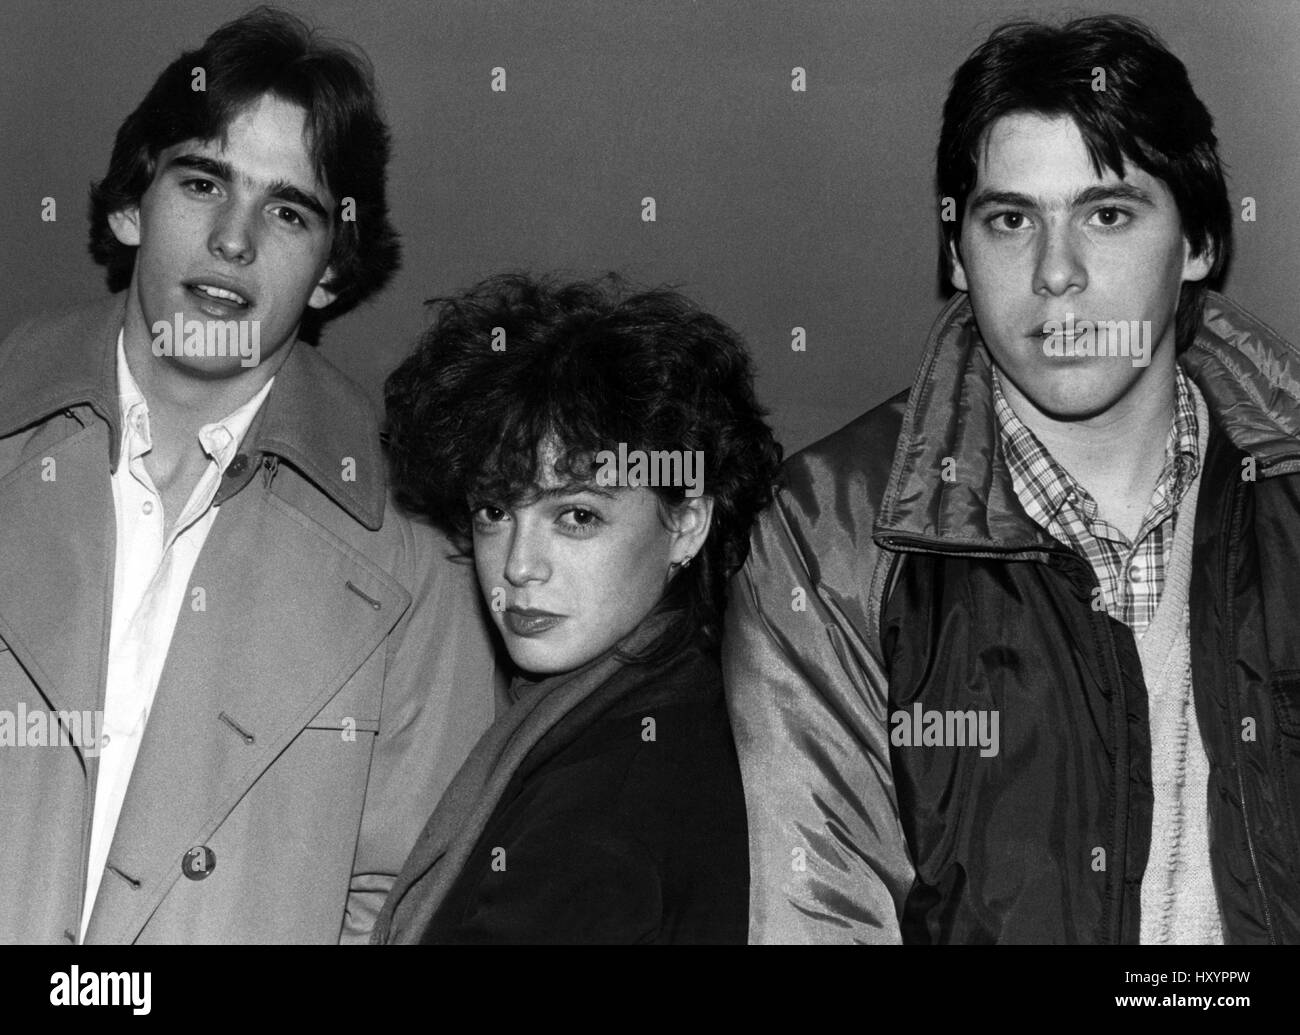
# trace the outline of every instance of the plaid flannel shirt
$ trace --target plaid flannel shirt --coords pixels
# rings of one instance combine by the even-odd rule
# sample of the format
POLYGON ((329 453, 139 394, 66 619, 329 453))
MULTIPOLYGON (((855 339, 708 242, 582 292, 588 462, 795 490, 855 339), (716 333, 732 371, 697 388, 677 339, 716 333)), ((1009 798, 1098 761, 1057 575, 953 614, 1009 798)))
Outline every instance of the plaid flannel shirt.
POLYGON ((1099 515, 1097 502, 1045 449, 1035 435, 1017 416, 1005 398, 996 369, 992 379, 994 403, 1001 439, 1015 492, 1029 516, 1055 538, 1086 558, 1096 574, 1108 614, 1128 625, 1139 639, 1152 622, 1164 587, 1179 503, 1200 469, 1197 409, 1193 394, 1197 389, 1179 368, 1176 372, 1176 393, 1173 421, 1166 441, 1165 462, 1135 541, 1099 515))

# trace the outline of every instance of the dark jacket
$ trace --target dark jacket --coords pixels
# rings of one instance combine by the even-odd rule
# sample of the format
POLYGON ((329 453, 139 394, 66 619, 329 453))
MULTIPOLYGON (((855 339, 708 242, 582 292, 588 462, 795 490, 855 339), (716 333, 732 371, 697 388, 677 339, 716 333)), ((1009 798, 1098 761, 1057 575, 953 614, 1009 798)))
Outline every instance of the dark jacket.
MULTIPOLYGON (((748 864, 743 792, 716 661, 696 645, 660 664, 622 666, 538 740, 519 764, 428 926, 415 939, 427 943, 744 943, 747 928, 748 864)), ((524 688, 523 693, 547 693, 546 683, 524 688)))
MULTIPOLYGON (((937 320, 913 388, 790 460, 785 487, 754 533, 750 560, 733 587, 723 664, 749 808, 752 872, 751 939, 758 941, 1136 942, 1141 888, 1150 845, 1152 800, 1146 690, 1134 639, 1127 627, 1090 606, 1096 580, 1087 562, 1051 538, 1023 513, 1003 458, 990 393, 990 361, 962 295, 937 320), (995 758, 969 748, 891 749, 887 716, 918 704, 927 711, 998 710, 1001 745, 995 758), (948 457, 956 461, 956 479, 941 476, 948 457)), ((1212 292, 1196 340, 1179 361, 1204 396, 1212 418, 1194 529, 1190 615, 1194 704, 1210 765, 1208 797, 1212 868, 1227 942, 1300 942, 1300 628, 1294 594, 1300 556, 1300 354, 1255 318, 1212 292)))

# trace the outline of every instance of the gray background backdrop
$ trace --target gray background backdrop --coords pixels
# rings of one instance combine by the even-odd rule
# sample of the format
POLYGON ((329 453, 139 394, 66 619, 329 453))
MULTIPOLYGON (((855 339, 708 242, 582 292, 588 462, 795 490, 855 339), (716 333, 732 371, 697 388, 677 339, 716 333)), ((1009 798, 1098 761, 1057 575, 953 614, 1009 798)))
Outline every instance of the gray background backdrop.
MULTIPOLYGON (((1300 263, 1300 2, 1296 0, 1115 0, 1106 4, 867 0, 828 2, 565 0, 347 3, 322 0, 280 4, 336 35, 356 41, 374 61, 394 138, 390 207, 405 244, 404 268, 383 295, 326 327, 320 348, 380 401, 383 377, 404 355, 428 318, 421 301, 505 268, 588 275, 616 268, 644 284, 676 284, 745 335, 757 359, 760 393, 788 450, 805 445, 909 384, 924 337, 940 304, 933 154, 948 77, 1000 20, 1117 11, 1144 17, 1182 59, 1216 121, 1233 201, 1256 198, 1257 222, 1236 224, 1237 254, 1226 290, 1293 341, 1300 339, 1300 300, 1294 282, 1300 263), (807 69, 807 93, 790 91, 791 67, 807 69), (489 90, 493 66, 507 68, 507 93, 489 90), (790 351, 790 329, 807 328, 807 352, 790 351), (642 197, 656 198, 657 223, 640 221, 642 197)), ((0 242, 3 253, 0 335, 28 315, 103 294, 103 274, 87 254, 87 186, 104 174, 115 131, 167 62, 252 5, 245 2, 6 0, 0 18, 0 242), (40 221, 42 197, 58 200, 58 222, 40 221)))

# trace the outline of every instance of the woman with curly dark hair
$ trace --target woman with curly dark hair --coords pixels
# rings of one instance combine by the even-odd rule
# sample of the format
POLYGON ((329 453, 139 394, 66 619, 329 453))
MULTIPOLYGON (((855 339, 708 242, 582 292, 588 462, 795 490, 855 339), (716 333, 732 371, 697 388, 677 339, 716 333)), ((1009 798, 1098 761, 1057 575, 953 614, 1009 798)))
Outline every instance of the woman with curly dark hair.
POLYGON ((376 942, 744 942, 748 900, 747 830, 740 778, 724 703, 717 654, 727 578, 744 560, 751 521, 769 500, 782 453, 753 395, 751 365, 742 341, 728 327, 671 290, 631 292, 613 275, 598 281, 563 284, 512 275, 490 278, 458 297, 443 300, 436 321, 386 385, 390 450, 400 500, 445 527, 472 553, 484 602, 517 671, 507 701, 439 803, 390 893, 375 930, 376 942))

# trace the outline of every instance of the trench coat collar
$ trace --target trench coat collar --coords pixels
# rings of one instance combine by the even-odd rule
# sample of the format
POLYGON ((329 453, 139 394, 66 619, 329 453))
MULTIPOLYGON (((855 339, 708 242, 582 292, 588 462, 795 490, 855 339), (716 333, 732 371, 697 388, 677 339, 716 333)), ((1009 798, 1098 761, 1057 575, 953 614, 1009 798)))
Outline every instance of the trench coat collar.
MULTIPOLYGON (((241 453, 271 454, 296 468, 315 486, 365 527, 374 530, 382 526, 386 495, 386 473, 376 418, 362 391, 304 341, 293 342, 269 395, 241 447, 241 453)), ((110 469, 115 471, 119 462, 121 431, 116 378, 116 342, 125 316, 125 291, 36 326, 27 348, 0 358, 0 438, 73 407, 88 405, 109 426, 110 469)))
MULTIPOLYGON (((1014 555, 1028 551, 1059 550, 1058 543, 1026 515, 1013 488, 1000 437, 991 389, 992 360, 977 328, 968 296, 961 292, 948 303, 933 326, 907 402, 886 491, 872 535, 886 548, 934 548, 957 552, 1014 555)), ((1212 290, 1206 296, 1202 325, 1191 345, 1178 360, 1203 394, 1212 419, 1237 449, 1255 458, 1260 478, 1300 471, 1300 352, 1246 310, 1212 290)))

